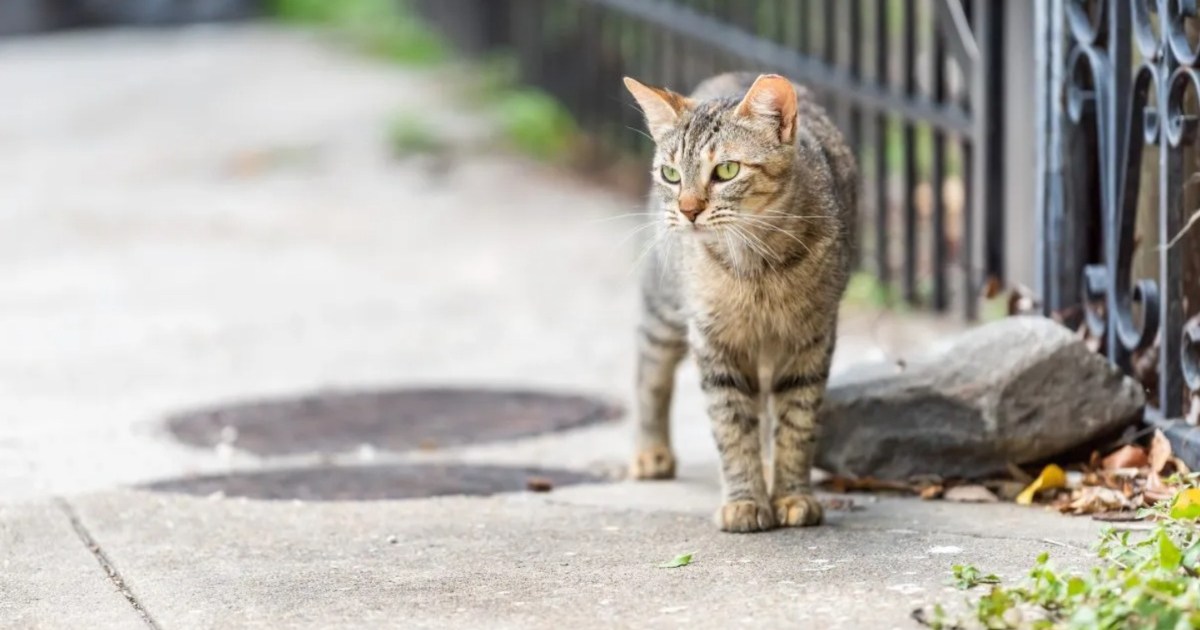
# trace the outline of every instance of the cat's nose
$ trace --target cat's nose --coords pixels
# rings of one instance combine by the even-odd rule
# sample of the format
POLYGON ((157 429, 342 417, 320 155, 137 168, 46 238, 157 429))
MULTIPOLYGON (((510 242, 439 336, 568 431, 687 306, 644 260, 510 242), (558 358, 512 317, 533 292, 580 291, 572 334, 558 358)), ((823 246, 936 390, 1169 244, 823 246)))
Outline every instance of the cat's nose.
POLYGON ((699 215, 703 212, 706 204, 703 200, 695 196, 689 195, 684 195, 680 197, 679 204, 680 211, 689 221, 694 223, 699 215))

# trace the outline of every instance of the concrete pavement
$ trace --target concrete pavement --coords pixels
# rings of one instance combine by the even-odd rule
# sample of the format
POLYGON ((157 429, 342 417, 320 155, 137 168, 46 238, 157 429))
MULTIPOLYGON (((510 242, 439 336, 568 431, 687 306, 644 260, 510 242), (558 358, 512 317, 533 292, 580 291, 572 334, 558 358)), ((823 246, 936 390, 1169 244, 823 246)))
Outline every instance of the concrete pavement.
MULTIPOLYGON (((1043 548, 1082 564, 1095 524, 1009 506, 967 506, 855 497, 862 510, 832 514, 829 527, 752 536, 721 535, 708 522, 717 499, 715 457, 691 367, 684 368, 675 419, 682 479, 673 483, 577 486, 539 495, 338 503, 264 502, 130 490, 131 486, 203 473, 363 461, 359 453, 262 458, 234 449, 199 450, 178 444, 162 428, 166 415, 196 407, 318 390, 416 385, 511 386, 589 393, 625 401, 631 384, 636 242, 623 240, 637 225, 635 204, 545 166, 486 150, 487 121, 462 106, 443 70, 404 71, 351 56, 310 35, 253 26, 156 31, 74 33, 0 43, 0 422, 0 628, 636 627, 659 626, 909 627, 909 609, 940 596, 950 564, 965 561, 1013 577, 1043 548), (458 147, 448 173, 434 173, 418 160, 392 160, 385 144, 387 124, 398 114, 419 117, 458 147), (695 565, 668 571, 652 566, 686 550, 698 552, 695 565)), ((610 469, 622 466, 628 450, 626 427, 607 424, 560 434, 427 452, 374 454, 372 462, 447 461, 610 469)), ((834 369, 936 343, 942 327, 851 313, 834 369)))

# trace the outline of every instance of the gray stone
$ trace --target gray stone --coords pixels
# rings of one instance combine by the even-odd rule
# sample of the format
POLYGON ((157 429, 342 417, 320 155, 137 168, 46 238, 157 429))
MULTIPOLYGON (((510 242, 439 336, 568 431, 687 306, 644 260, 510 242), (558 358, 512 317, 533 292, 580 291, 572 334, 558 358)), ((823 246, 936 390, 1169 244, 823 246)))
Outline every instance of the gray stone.
POLYGON ((901 479, 918 474, 936 474, 951 477, 979 477, 1004 472, 1008 463, 1021 464, 1048 458, 1122 427, 1136 418, 1144 403, 1143 388, 1089 349, 1071 331, 1045 318, 1016 317, 985 325, 966 333, 943 349, 903 365, 871 364, 848 370, 832 380, 822 412, 824 432, 819 449, 818 466, 836 473, 901 479))

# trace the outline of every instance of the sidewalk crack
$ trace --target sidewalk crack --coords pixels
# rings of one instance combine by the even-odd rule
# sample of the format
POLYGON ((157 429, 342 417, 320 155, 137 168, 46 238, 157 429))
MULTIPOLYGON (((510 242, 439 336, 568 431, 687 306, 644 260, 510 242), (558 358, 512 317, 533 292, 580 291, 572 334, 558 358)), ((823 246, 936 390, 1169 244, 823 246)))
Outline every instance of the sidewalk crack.
POLYGON ((64 498, 56 497, 55 502, 67 517, 72 527, 83 544, 95 558, 111 582, 130 604, 150 630, 160 630, 161 628, 128 586, 118 570, 89 532, 72 506, 64 498))

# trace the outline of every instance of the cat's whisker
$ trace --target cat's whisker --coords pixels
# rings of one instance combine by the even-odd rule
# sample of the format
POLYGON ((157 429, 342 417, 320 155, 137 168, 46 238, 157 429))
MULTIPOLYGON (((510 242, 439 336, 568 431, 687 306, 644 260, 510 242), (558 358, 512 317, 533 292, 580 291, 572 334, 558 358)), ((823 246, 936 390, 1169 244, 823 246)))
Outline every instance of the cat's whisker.
POLYGON ((635 236, 648 228, 659 226, 659 221, 654 221, 642 225, 635 228, 622 238, 616 247, 620 247, 622 246, 635 236))
POLYGON ((654 238, 650 240, 635 260, 631 268, 629 275, 631 275, 640 269, 643 262, 647 255, 655 249, 662 239, 661 233, 654 238))
POLYGON ((735 234, 751 249, 760 255, 767 263, 770 268, 774 271, 775 267, 772 261, 778 261, 782 262, 782 259, 767 246, 762 240, 743 230, 736 223, 732 223, 727 227, 735 234))
POLYGON ((625 126, 626 129, 633 131, 639 134, 654 143, 654 138, 644 131, 630 126, 625 126))
POLYGON ((587 221, 589 225, 614 221, 633 217, 660 216, 661 213, 657 212, 634 212, 630 213, 625 213, 591 220, 587 221))
POLYGON ((758 220, 754 218, 743 216, 739 216, 736 220, 744 221, 750 225, 778 232, 788 237, 805 248, 809 255, 814 254, 808 244, 790 232, 776 225, 758 220))

